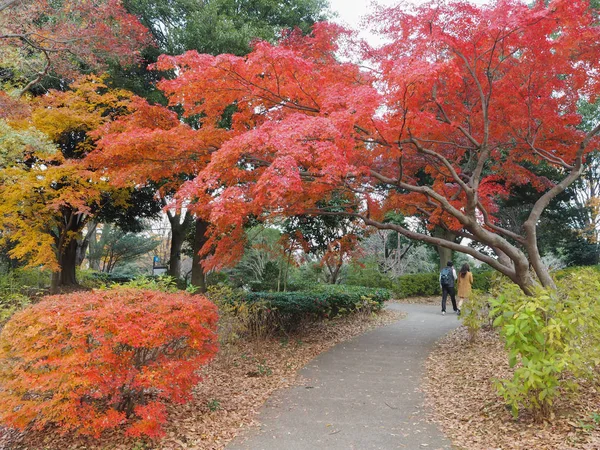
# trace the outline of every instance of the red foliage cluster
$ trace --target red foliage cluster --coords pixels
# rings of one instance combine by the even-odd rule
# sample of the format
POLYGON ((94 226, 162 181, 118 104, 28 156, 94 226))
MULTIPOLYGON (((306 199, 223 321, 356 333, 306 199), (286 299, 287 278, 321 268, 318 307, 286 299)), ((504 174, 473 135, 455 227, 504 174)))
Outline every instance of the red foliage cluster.
POLYGON ((186 294, 124 289, 52 296, 12 317, 0 336, 0 422, 21 429, 31 426, 37 430, 49 425, 58 426, 63 433, 71 431, 97 436, 104 430, 126 423, 128 435, 157 437, 162 434, 161 426, 166 420, 166 401, 183 403, 190 398, 191 389, 200 379, 196 372, 199 367, 213 358, 217 350, 216 324, 217 316, 216 307, 203 297, 186 294))

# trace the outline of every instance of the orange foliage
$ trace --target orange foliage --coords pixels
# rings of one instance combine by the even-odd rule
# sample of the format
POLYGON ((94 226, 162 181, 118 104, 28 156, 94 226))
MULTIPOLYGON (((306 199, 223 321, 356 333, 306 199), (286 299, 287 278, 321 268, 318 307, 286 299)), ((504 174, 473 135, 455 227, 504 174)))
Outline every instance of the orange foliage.
POLYGON ((166 418, 165 402, 183 402, 189 401, 191 388, 200 380, 196 369, 212 359, 217 350, 216 324, 217 318, 216 307, 202 296, 127 289, 117 289, 47 297, 41 302, 14 315, 0 335, 0 422, 21 429, 31 426, 37 430, 49 425, 58 426, 63 433, 71 431, 97 436, 104 430, 128 424, 127 434, 160 437, 166 418))
MULTIPOLYGON (((95 146, 89 133, 127 110, 131 94, 122 90, 108 88, 101 78, 89 76, 76 81, 67 92, 52 90, 46 95, 23 104, 22 109, 28 113, 12 117, 11 124, 15 132, 20 131, 24 135, 42 132, 56 148, 55 154, 22 146, 23 155, 14 158, 0 173, 0 240, 12 241, 11 256, 25 261, 32 266, 42 265, 54 271, 59 271, 61 252, 78 234, 101 201, 102 194, 111 190, 110 186, 97 174, 80 164, 80 159, 95 146)), ((119 194, 114 194, 115 199, 119 201, 119 194)))

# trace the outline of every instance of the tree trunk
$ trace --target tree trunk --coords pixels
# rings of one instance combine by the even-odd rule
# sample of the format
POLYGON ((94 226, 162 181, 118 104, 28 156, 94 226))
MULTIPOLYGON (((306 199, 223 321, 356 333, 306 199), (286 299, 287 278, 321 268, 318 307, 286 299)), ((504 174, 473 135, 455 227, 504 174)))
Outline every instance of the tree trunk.
MULTIPOLYGON (((90 221, 87 225, 87 230, 86 234, 82 240, 77 240, 77 252, 76 261, 77 267, 81 267, 82 264, 86 256, 86 253, 90 245, 90 239, 95 238, 96 232, 96 228, 98 223, 94 221, 90 221)), ((92 268, 91 261, 90 262, 90 268, 92 268)))
POLYGON ((186 230, 187 227, 179 226, 172 226, 171 235, 171 240, 169 260, 169 266, 167 274, 177 279, 181 277, 181 251, 184 241, 186 230))
POLYGON ((76 278, 77 256, 77 242, 76 235, 81 232, 87 219, 87 215, 77 213, 67 206, 62 209, 64 227, 59 232, 59 234, 54 235, 57 260, 59 267, 58 271, 53 273, 51 283, 51 293, 58 293, 61 287, 66 286, 74 286, 78 284, 76 278))
POLYGON ((193 248, 193 259, 192 266, 191 285, 198 287, 200 292, 206 292, 206 275, 201 264, 202 260, 199 252, 207 241, 206 233, 210 224, 202 219, 195 219, 195 228, 193 248))
MULTIPOLYGON (((440 270, 447 265, 448 261, 452 261, 453 251, 450 249, 439 245, 435 247, 439 256, 440 266, 440 270)), ((432 234, 436 237, 441 238, 447 241, 455 241, 457 235, 441 227, 436 226, 432 234)))
POLYGON ((76 239, 71 239, 69 243, 62 247, 62 251, 59 251, 58 260, 60 267, 60 269, 52 274, 51 291, 53 294, 58 293, 61 287, 66 287, 75 286, 78 284, 76 279, 77 255, 77 243, 76 239))
MULTIPOLYGON (((177 279, 179 279, 181 275, 181 249, 186 235, 192 223, 192 215, 187 210, 183 214, 183 220, 181 220, 181 210, 179 209, 174 212, 167 210, 166 212, 171 228, 171 240, 169 261, 168 265, 169 269, 167 273, 177 279)), ((165 198, 161 198, 161 203, 165 208, 168 204, 165 198)))

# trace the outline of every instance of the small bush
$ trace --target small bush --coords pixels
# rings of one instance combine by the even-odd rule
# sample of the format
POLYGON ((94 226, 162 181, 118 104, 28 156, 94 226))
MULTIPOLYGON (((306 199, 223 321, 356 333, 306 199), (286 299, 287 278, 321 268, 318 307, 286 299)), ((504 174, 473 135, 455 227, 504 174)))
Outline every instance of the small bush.
POLYGON ((39 272, 17 270, 0 275, 0 329, 7 320, 17 311, 31 303, 31 299, 41 295, 43 289, 39 288, 35 281, 39 272))
POLYGON ((463 323, 467 328, 469 332, 470 341, 473 342, 476 338, 479 331, 485 325, 491 326, 489 300, 489 296, 485 295, 475 289, 470 298, 465 301, 461 309, 461 319, 463 323))
MULTIPOLYGON (((80 285, 92 289, 101 288, 108 285, 115 284, 121 284, 128 283, 134 280, 132 277, 130 277, 97 271, 89 269, 77 271, 77 279, 80 285)), ((143 276, 137 278, 144 278, 143 276)))
POLYGON ((243 291, 234 289, 225 285, 216 285, 208 287, 207 297, 216 304, 219 310, 219 340, 221 348, 229 349, 232 346, 242 337, 248 337, 255 340, 263 338, 273 331, 271 325, 273 321, 273 315, 270 309, 260 302, 250 303, 242 301, 243 291))
POLYGON ((346 314, 365 308, 365 299, 376 304, 370 309, 380 309, 385 301, 390 298, 390 292, 386 289, 376 289, 357 286, 339 285, 320 285, 309 291, 283 292, 252 292, 243 294, 243 302, 250 304, 260 304, 262 309, 274 314, 277 324, 282 328, 286 329, 306 319, 312 320, 346 314))
POLYGON ((441 291, 438 273, 422 273, 420 274, 413 274, 403 275, 397 278, 394 283, 393 290, 396 298, 402 298, 420 296, 433 296, 440 295, 441 291))
POLYGON ((499 296, 492 300, 492 317, 495 317, 494 326, 500 327, 500 333, 509 352, 509 364, 515 368, 512 380, 499 380, 496 385, 499 392, 511 407, 515 417, 521 408, 531 410, 536 418, 541 419, 549 415, 555 398, 563 388, 577 389, 577 379, 597 377, 597 368, 600 363, 600 272, 590 269, 579 269, 568 274, 557 283, 557 291, 538 288, 531 296, 526 296, 516 285, 507 283, 502 288, 499 296), (564 376, 568 373, 574 376, 568 383, 564 376))
POLYGON ((114 289, 49 297, 37 304, 15 314, 0 335, 0 422, 12 427, 41 429, 48 425, 58 426, 62 432, 75 432, 97 436, 104 430, 127 424, 128 435, 156 437, 162 434, 161 426, 166 420, 166 401, 183 403, 190 398, 191 389, 199 380, 196 370, 216 354, 216 307, 203 297, 132 289, 114 289))
POLYGON ((157 276, 141 276, 122 282, 121 287, 125 288, 142 289, 157 291, 174 293, 180 291, 175 278, 168 275, 159 275, 157 276))
POLYGON ((491 271, 485 271, 481 272, 473 271, 473 284, 472 288, 483 293, 487 293, 491 290, 494 283, 495 278, 501 274, 499 272, 491 271))

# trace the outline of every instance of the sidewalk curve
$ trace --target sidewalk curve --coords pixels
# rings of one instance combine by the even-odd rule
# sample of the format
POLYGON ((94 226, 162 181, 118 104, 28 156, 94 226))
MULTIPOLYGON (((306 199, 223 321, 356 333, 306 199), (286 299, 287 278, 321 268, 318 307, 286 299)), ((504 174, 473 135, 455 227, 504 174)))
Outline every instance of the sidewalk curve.
POLYGON ((311 361, 299 374, 305 379, 302 384, 276 393, 266 403, 259 416, 261 426, 239 437, 227 446, 227 450, 338 450, 405 449, 409 450, 430 449, 450 449, 451 445, 435 425, 426 421, 426 412, 423 406, 423 394, 418 391, 424 370, 423 364, 438 339, 460 324, 453 313, 442 317, 439 307, 427 305, 391 304, 387 307, 407 312, 407 317, 395 323, 372 331, 337 346, 311 361))

